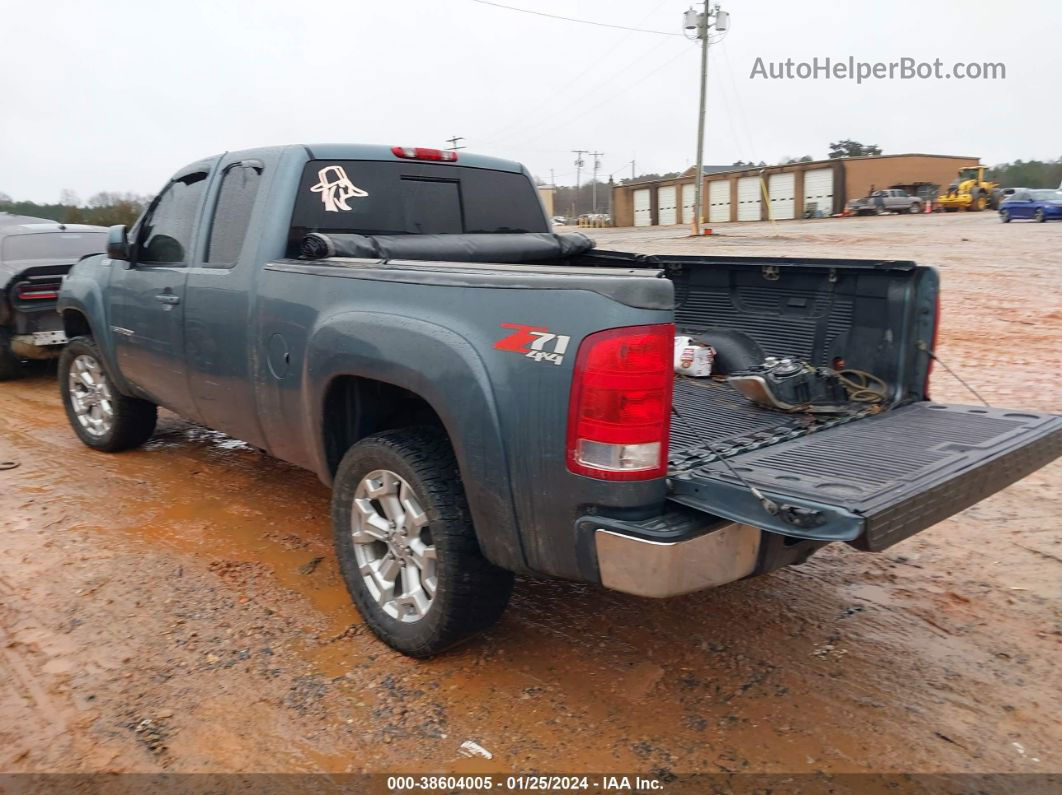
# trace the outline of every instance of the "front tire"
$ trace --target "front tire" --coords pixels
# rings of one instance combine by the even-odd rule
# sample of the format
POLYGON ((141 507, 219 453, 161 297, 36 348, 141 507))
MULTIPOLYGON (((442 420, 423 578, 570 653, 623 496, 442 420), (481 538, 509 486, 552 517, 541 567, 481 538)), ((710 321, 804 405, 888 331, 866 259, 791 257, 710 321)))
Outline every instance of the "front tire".
POLYGON ((503 613, 512 591, 513 575, 486 560, 479 549, 454 454, 445 433, 435 428, 424 427, 393 430, 367 437, 350 448, 340 464, 333 487, 332 512, 334 541, 339 567, 351 597, 370 629, 385 643, 410 657, 424 658, 432 656, 492 626, 503 613))
POLYGON ((1039 208, 1035 211, 1034 218, 1035 222, 1043 223, 1047 220, 1043 209, 1039 208))
POLYGON ((154 431, 157 419, 157 406, 147 401, 125 396, 118 392, 104 366, 102 357, 93 340, 88 337, 76 337, 68 343, 59 360, 59 385, 68 420, 79 439, 87 446, 105 452, 118 452, 138 447, 150 438, 154 431))
POLYGON ((1003 209, 999 212, 1002 223, 1009 223, 1011 220, 1011 215, 1009 210, 1003 209))

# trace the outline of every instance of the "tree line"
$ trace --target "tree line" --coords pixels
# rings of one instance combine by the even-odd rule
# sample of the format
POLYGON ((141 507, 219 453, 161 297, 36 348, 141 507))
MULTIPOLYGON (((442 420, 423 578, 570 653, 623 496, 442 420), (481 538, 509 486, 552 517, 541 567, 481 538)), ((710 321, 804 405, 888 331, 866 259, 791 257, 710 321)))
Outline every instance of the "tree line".
POLYGON ((47 219, 62 223, 107 226, 119 224, 132 226, 153 197, 129 192, 102 192, 95 194, 85 202, 81 202, 71 191, 63 191, 59 202, 44 204, 26 200, 14 200, 7 194, 0 192, 0 212, 47 219))

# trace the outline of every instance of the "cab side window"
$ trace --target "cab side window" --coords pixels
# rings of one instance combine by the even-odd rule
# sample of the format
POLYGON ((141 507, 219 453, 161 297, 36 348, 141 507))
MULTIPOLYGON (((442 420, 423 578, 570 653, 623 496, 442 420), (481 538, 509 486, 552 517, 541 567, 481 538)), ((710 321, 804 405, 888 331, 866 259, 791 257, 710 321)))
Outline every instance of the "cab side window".
POLYGON ((169 183, 142 224, 139 237, 140 243, 137 261, 141 263, 160 264, 185 264, 188 258, 195 219, 206 188, 207 172, 195 172, 181 177, 169 183))
POLYGON ((244 243, 261 178, 261 168, 254 166, 237 164, 228 168, 223 176, 213 217, 205 260, 207 267, 230 268, 235 266, 244 243))

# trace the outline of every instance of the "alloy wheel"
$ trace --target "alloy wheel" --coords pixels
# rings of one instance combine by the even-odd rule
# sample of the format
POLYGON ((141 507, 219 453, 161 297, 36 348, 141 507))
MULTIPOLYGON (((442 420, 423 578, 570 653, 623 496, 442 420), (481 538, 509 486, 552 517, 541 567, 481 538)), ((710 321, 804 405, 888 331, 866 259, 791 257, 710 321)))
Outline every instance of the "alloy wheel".
POLYGON ((109 382, 99 362, 92 355, 82 354, 75 358, 70 368, 67 386, 71 402, 76 418, 84 430, 93 437, 102 437, 112 429, 114 422, 114 405, 113 396, 109 382))
POLYGON ((413 489, 407 481, 391 470, 380 469, 370 472, 359 482, 354 494, 351 527, 355 557, 368 591, 387 615, 404 622, 416 622, 427 614, 435 598, 437 587, 437 560, 428 519, 413 489))

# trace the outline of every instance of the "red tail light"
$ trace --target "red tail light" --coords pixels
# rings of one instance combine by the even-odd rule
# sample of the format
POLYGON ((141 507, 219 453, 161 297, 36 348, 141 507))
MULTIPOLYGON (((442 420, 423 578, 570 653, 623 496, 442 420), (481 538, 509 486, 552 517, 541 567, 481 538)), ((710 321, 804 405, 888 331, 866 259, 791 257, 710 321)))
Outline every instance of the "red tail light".
POLYGON ((55 284, 24 284, 19 286, 17 296, 19 301, 32 301, 55 300, 58 298, 59 285, 55 284))
POLYGON ((567 448, 568 469, 574 473, 604 480, 644 480, 666 476, 673 377, 674 325, 661 324, 612 329, 587 336, 580 345, 575 363, 569 409, 567 448))
POLYGON ((408 147, 394 146, 391 150, 394 155, 401 158, 409 159, 433 161, 454 162, 458 161, 458 152, 451 150, 446 150, 418 147, 408 147))

